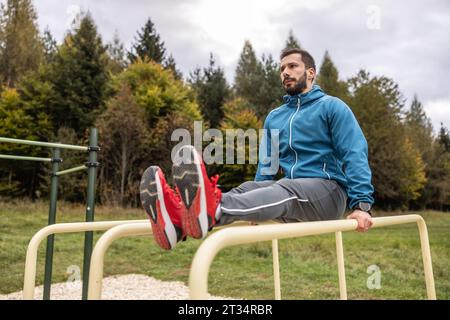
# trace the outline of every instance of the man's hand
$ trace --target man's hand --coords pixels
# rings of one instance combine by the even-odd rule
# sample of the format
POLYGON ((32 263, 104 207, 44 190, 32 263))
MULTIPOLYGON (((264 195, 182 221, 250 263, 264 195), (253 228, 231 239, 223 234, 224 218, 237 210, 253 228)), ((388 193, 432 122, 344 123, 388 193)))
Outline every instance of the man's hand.
POLYGON ((373 224, 372 218, 370 214, 364 211, 358 210, 354 210, 351 214, 347 216, 347 219, 356 219, 358 223, 358 225, 356 231, 360 232, 364 232, 368 230, 373 224))

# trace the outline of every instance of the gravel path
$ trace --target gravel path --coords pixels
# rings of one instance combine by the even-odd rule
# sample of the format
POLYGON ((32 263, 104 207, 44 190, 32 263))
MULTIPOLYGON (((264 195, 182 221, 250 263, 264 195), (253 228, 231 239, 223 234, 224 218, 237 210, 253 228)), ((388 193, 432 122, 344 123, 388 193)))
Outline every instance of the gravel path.
MULTIPOLYGON (((169 282, 161 281, 145 275, 135 274, 129 274, 127 275, 120 275, 108 277, 103 279, 103 284, 102 299, 107 300, 180 300, 189 299, 189 289, 181 282, 169 282)), ((51 300, 81 300, 81 281, 75 282, 68 282, 53 284, 51 291, 51 300)), ((4 295, 0 295, 0 300, 15 300, 22 299, 22 291, 17 292, 4 295)), ((43 286, 39 286, 35 288, 35 299, 42 299, 43 293, 43 286)), ((216 300, 233 299, 228 297, 209 296, 209 299, 216 300)))

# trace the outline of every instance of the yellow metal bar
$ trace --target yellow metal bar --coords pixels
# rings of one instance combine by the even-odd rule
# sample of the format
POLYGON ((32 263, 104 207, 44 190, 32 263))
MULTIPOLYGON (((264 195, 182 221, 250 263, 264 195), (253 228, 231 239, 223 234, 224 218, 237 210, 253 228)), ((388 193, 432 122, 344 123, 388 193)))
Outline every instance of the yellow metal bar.
POLYGON ((101 295, 103 274, 104 257, 107 250, 114 240, 127 236, 148 235, 152 234, 151 223, 147 220, 146 222, 131 224, 123 224, 110 229, 103 234, 98 240, 93 250, 91 257, 89 282, 88 287, 88 300, 97 300, 101 299, 101 295))
POLYGON ((0 154, 0 159, 16 160, 33 161, 47 162, 51 162, 52 160, 51 158, 33 157, 26 156, 22 156, 8 155, 0 154))
POLYGON ((38 146, 56 148, 69 149, 83 151, 87 151, 88 147, 73 145, 64 144, 58 143, 53 143, 37 141, 26 140, 9 138, 0 137, 0 142, 11 143, 22 144, 38 146))
POLYGON ((344 255, 343 248, 342 233, 341 231, 337 231, 336 233, 335 231, 336 245, 336 251, 338 270, 339 281, 340 297, 341 300, 347 300, 347 294, 346 281, 345 274, 344 255))
POLYGON ((429 244, 428 232, 427 229, 426 224, 422 217, 419 218, 421 219, 417 221, 418 225, 421 245, 422 253, 422 257, 424 266, 424 270, 426 281, 427 296, 431 300, 436 300, 435 284, 434 281, 432 266, 431 252, 429 244))
POLYGON ((273 238, 272 242, 272 246, 273 264, 274 277, 274 281, 275 299, 277 300, 281 300, 281 291, 280 280, 279 259, 278 240, 273 238))
MULTIPOLYGON (((88 288, 88 300, 97 300, 101 299, 102 286, 104 259, 106 252, 110 246, 115 240, 128 236, 150 235, 152 232, 150 223, 147 221, 144 223, 140 223, 131 225, 129 224, 125 224, 118 226, 112 228, 103 234, 98 240, 93 250, 91 257, 89 285, 88 288)), ((221 229, 231 227, 237 228, 241 226, 248 226, 249 222, 242 221, 238 221, 229 225, 217 227, 216 229, 221 229)), ((267 225, 269 222, 265 222, 267 225)))
MULTIPOLYGON (((206 238, 197 251, 192 262, 191 267, 189 280, 190 294, 190 299, 207 299, 207 288, 209 269, 214 258, 220 250, 226 247, 242 244, 279 239, 298 237, 343 231, 348 231, 355 230, 357 226, 357 221, 353 219, 348 220, 342 220, 326 221, 293 223, 273 225, 261 225, 249 227, 229 228, 221 230, 213 234, 206 238)), ((429 299, 436 299, 430 252, 427 231, 425 223, 422 217, 418 215, 404 215, 402 216, 384 217, 374 218, 372 228, 409 223, 417 223, 419 228, 427 292, 429 299)))
POLYGON ((64 233, 106 230, 115 226, 126 223, 138 223, 148 220, 124 220, 120 221, 112 221, 69 223, 63 223, 50 225, 41 229, 34 235, 30 241, 27 249, 24 274, 24 279, 23 298, 28 300, 34 298, 35 281, 36 275, 37 255, 40 243, 50 235, 53 234, 64 233))

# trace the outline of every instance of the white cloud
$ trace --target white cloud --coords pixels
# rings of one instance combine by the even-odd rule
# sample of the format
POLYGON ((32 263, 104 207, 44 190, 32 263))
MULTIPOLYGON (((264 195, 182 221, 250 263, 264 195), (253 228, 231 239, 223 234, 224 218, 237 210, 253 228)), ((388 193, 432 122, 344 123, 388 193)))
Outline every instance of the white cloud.
POLYGON ((424 104, 424 108, 427 115, 431 120, 434 128, 434 132, 438 132, 442 122, 445 127, 450 128, 450 97, 445 98, 428 101, 428 102, 424 104))

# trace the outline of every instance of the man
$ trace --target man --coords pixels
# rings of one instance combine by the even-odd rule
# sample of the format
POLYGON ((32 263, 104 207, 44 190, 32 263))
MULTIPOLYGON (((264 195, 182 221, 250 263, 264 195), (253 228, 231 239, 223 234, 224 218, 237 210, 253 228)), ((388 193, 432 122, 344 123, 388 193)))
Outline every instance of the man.
POLYGON ((185 146, 179 150, 173 165, 173 177, 176 190, 171 189, 166 182, 162 170, 156 166, 149 167, 144 173, 141 183, 141 202, 150 218, 156 242, 164 249, 170 249, 187 236, 202 239, 213 226, 227 224, 237 220, 255 221, 274 220, 285 222, 314 221, 339 219, 345 212, 347 203, 352 212, 347 218, 356 219, 358 223, 357 231, 365 232, 373 225, 370 210, 374 201, 372 195, 374 190, 371 181, 371 172, 368 162, 367 142, 350 108, 338 98, 326 95, 314 82, 316 71, 314 59, 306 50, 290 49, 281 53, 281 81, 287 93, 284 97, 284 104, 270 112, 266 118, 264 126, 268 133, 259 148, 269 157, 260 157, 255 181, 245 182, 224 195, 217 186, 218 175, 209 179, 200 155, 192 146, 185 146), (274 182, 276 172, 269 170, 273 163, 267 159, 278 159, 285 178, 274 182), (272 154, 271 129, 279 132, 278 154, 272 154))

